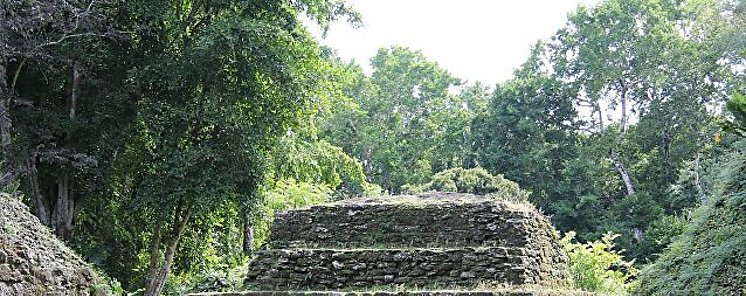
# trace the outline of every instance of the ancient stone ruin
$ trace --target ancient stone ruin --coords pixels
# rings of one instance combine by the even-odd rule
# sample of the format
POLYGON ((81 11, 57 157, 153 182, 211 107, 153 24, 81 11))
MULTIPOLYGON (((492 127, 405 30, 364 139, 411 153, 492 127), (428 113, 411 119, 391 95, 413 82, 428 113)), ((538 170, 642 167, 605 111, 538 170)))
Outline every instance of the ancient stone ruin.
POLYGON ((70 295, 70 296, 95 294, 94 288, 96 280, 95 275, 85 262, 55 237, 28 209, 20 200, 5 194, 0 194, 0 296, 70 295))
MULTIPOLYGON (((552 287, 541 292, 500 292, 495 288, 483 295, 581 295, 573 293, 553 293, 551 289, 569 286, 567 259, 561 250, 557 236, 545 217, 528 203, 516 203, 467 194, 426 194, 417 196, 402 196, 347 200, 278 214, 272 229, 271 240, 250 265, 247 281, 247 285, 256 291, 321 291, 353 291, 364 294, 374 290, 420 290, 406 295, 436 295, 422 290, 459 290, 460 295, 477 295, 475 290, 487 287, 552 287)), ((249 292, 235 295, 261 295, 268 292, 249 292)))

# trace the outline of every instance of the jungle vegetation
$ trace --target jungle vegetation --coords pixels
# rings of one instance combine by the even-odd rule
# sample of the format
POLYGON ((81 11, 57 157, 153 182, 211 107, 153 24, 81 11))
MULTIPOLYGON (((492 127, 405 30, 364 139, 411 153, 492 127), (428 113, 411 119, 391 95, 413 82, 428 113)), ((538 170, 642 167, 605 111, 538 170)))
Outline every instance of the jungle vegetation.
POLYGON ((439 190, 485 193, 494 186, 507 186, 540 208, 567 237, 568 252, 584 258, 597 245, 603 257, 593 257, 606 269, 641 268, 639 276, 620 275, 621 283, 643 295, 701 294, 718 296, 746 286, 742 271, 746 256, 743 139, 746 121, 746 2, 735 0, 605 0, 593 7, 579 7, 550 39, 538 41, 511 79, 492 86, 457 78, 418 50, 394 45, 380 50, 369 60, 373 74, 367 75, 360 64, 343 60, 313 38, 302 18, 326 30, 332 21, 359 26, 365 19, 342 0, 190 0, 168 1, 138 0, 48 0, 30 1, 0 0, 0 187, 23 198, 40 220, 116 283, 116 290, 156 295, 231 288, 232 271, 241 268, 266 237, 274 211, 357 196, 439 190))

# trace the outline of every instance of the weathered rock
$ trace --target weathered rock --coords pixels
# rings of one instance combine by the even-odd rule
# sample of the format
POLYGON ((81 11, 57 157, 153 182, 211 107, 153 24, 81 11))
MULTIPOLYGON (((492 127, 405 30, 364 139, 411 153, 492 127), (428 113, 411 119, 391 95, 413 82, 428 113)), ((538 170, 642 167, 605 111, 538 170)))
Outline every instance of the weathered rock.
POLYGON ((467 194, 429 194, 418 196, 385 197, 351 200, 286 212, 276 216, 268 249, 262 250, 250 265, 247 283, 255 288, 264 290, 365 288, 389 285, 471 287, 486 284, 534 285, 561 286, 569 284, 566 257, 562 252, 557 236, 545 217, 529 204, 500 201, 467 194))
POLYGON ((538 228, 525 222, 536 220, 539 215, 530 205, 500 202, 468 194, 432 194, 419 196, 401 196, 382 198, 356 199, 316 206, 296 211, 290 211, 278 214, 273 225, 270 243, 272 248, 300 247, 366 247, 375 245, 379 247, 424 246, 440 247, 492 245, 493 246, 524 246, 528 243, 524 228, 538 228))
POLYGON ((96 280, 93 272, 84 261, 51 234, 47 227, 41 224, 37 218, 29 212, 27 207, 17 199, 4 194, 0 194, 0 296, 71 295, 91 295, 96 280))
POLYGON ((299 256, 307 259, 301 270, 297 261, 281 261, 275 259, 288 250, 263 250, 249 274, 249 281, 254 283, 258 289, 285 289, 302 288, 321 289, 328 288, 329 283, 323 279, 325 275, 337 276, 348 279, 344 282, 355 282, 359 286, 379 286, 392 282, 423 286, 435 283, 465 286, 474 286, 487 281, 514 284, 535 284, 535 277, 541 273, 539 269, 527 269, 529 259, 525 256, 512 256, 510 250, 502 247, 484 247, 486 248, 418 249, 348 249, 343 250, 327 249, 293 249, 299 256), (482 262, 492 267, 490 271, 474 262, 482 262), (473 260, 458 260, 469 255, 473 260), (270 278, 264 277, 271 274, 270 278))
POLYGON ((594 293, 566 290, 536 289, 496 289, 492 290, 469 291, 453 290, 417 291, 363 291, 347 292, 325 291, 255 291, 227 293, 207 293, 191 294, 191 296, 594 296, 594 293))

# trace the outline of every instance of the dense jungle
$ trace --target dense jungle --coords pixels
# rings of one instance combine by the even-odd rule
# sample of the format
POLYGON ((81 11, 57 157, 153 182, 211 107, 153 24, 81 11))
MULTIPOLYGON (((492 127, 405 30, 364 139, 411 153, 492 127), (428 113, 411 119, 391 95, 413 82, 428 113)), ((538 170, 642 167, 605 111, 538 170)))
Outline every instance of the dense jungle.
POLYGON ((561 237, 570 261, 570 271, 577 289, 613 295, 739 295, 746 290, 746 93, 746 2, 738 0, 604 0, 593 6, 579 6, 550 38, 538 40, 510 79, 492 85, 457 77, 417 49, 394 45, 382 48, 367 61, 345 61, 332 47, 322 46, 311 27, 326 31, 333 22, 363 27, 366 15, 343 0, 0 0, 0 184, 2 191, 23 201, 44 225, 94 267, 112 295, 167 295, 240 289, 248 263, 267 240, 275 212, 363 196, 394 195, 434 191, 485 194, 495 190, 486 179, 511 187, 513 197, 527 200, 548 216, 561 237))

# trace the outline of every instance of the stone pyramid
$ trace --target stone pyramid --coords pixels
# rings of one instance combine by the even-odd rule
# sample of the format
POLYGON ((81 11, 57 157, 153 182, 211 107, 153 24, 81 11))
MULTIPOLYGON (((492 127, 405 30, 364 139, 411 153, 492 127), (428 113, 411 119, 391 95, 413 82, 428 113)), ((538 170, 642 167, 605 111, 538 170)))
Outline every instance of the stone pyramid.
MULTIPOLYGON (((424 289, 473 290, 477 288, 502 286, 565 287, 570 283, 566 257, 563 253, 557 236, 547 219, 529 204, 495 200, 487 197, 464 194, 433 193, 414 196, 381 197, 349 200, 280 213, 274 222, 270 241, 250 265, 247 281, 248 286, 257 291, 363 291, 401 289, 424 289)), ((273 292, 248 292, 240 295, 259 295, 273 292)), ((508 294, 498 295, 561 295, 557 294, 508 294)))

